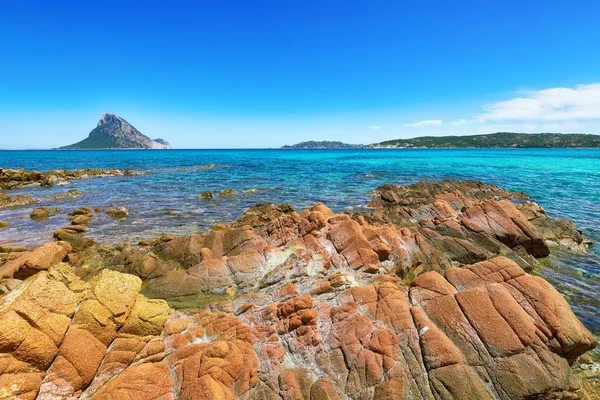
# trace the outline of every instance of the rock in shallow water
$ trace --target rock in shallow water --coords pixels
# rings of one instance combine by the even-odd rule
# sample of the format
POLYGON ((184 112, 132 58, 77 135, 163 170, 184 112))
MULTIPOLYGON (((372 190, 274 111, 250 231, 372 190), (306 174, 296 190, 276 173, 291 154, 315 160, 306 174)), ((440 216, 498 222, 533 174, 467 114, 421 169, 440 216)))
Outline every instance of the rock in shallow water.
POLYGON ((106 215, 107 215, 113 218, 119 219, 123 219, 127 217, 129 213, 129 211, 124 207, 121 207, 117 208, 113 208, 106 211, 106 215))
POLYGON ((231 189, 226 189, 220 192, 219 193, 220 196, 232 196, 237 194, 237 192, 235 190, 231 189))
POLYGON ((43 247, 0 266, 11 271, 45 262, 34 276, 4 286, 9 292, 0 298, 0 357, 6 365, 0 377, 0 390, 21 398, 154 399, 272 398, 277 399, 528 398, 578 394, 570 366, 578 356, 596 345, 596 339, 577 319, 564 299, 543 279, 528 275, 518 264, 528 267, 548 249, 534 225, 495 189, 465 184, 462 190, 444 182, 441 189, 420 185, 405 190, 421 192, 403 199, 399 188, 382 197, 392 200, 368 214, 336 215, 321 203, 299 213, 288 206, 256 205, 231 226, 219 226, 206 233, 182 237, 166 236, 138 247, 101 245, 59 252, 60 241, 42 251, 55 257, 39 257, 43 247), (175 311, 160 299, 148 299, 139 291, 192 309, 175 311), (197 303, 184 302, 181 296, 191 296, 197 303), (61 263, 67 251, 71 266, 61 263))
POLYGON ((0 168, 0 189, 11 189, 29 186, 45 186, 47 187, 54 186, 55 182, 62 182, 75 179, 81 179, 93 177, 126 176, 139 175, 144 172, 132 171, 123 171, 115 169, 110 170, 92 169, 62 170, 56 170, 44 172, 32 171, 21 169, 4 169, 0 168))
POLYGON ((0 193, 0 209, 3 208, 22 206, 37 203, 37 199, 31 196, 27 195, 20 195, 10 196, 0 193))
POLYGON ((77 189, 73 188, 65 192, 55 194, 53 197, 54 200, 63 200, 74 199, 80 197, 83 193, 77 189))
POLYGON ((44 207, 39 207, 33 210, 30 214, 30 218, 36 220, 43 220, 47 219, 51 216, 58 212, 60 209, 55 207, 51 207, 43 206, 44 207))

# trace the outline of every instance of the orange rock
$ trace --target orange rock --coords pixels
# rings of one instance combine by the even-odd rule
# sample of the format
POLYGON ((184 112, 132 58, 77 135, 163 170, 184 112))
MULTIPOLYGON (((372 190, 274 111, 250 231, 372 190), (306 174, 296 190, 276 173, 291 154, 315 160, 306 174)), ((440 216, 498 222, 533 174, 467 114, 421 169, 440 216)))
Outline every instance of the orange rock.
POLYGON ((424 362, 428 370, 434 370, 441 367, 462 363, 464 363, 464 359, 460 351, 444 333, 439 330, 428 318, 424 312, 419 307, 412 307, 411 310, 415 323, 419 333, 421 346, 423 352, 424 362))
MULTIPOLYGON (((0 396, 21 398, 180 399, 293 399, 530 398, 572 394, 571 364, 577 356, 596 346, 596 339, 575 316, 564 299, 541 278, 529 276, 519 265, 527 266, 533 254, 543 254, 535 232, 507 200, 511 195, 496 187, 475 182, 420 183, 406 188, 387 186, 378 189, 372 212, 336 215, 320 204, 298 213, 290 207, 264 204, 252 208, 232 225, 215 227, 211 232, 182 238, 166 236, 139 247, 103 245, 69 253, 67 262, 76 264, 75 269, 60 261, 24 280, 2 280, 7 293, 0 295, 0 396), (183 311, 172 311, 164 301, 140 296, 141 279, 117 271, 131 272, 146 279, 144 293, 178 295, 228 294, 230 298, 183 311)), ((2 253, 1 266, 41 250, 26 253, 2 253)))
POLYGON ((174 382, 170 373, 170 368, 167 363, 161 362, 134 365, 126 369, 114 379, 108 381, 92 398, 98 400, 129 399, 149 400, 153 399, 168 400, 173 400, 177 398, 174 389, 174 382))
POLYGON ((32 275, 40 271, 45 270, 55 265, 64 259, 65 257, 72 249, 69 243, 65 242, 48 243, 16 259, 6 263, 0 267, 0 277, 14 277, 21 279, 32 275))

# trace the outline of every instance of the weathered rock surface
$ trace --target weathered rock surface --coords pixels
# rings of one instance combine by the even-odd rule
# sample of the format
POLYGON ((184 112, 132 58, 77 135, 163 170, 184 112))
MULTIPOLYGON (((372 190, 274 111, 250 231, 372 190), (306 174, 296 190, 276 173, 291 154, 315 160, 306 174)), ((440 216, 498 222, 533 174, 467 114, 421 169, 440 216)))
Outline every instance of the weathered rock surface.
MULTIPOLYGON (((94 169, 60 170, 55 170, 44 172, 31 171, 23 169, 4 169, 0 168, 0 189, 11 189, 29 186, 54 186, 55 182, 96 177, 125 176, 139 175, 143 173, 138 171, 123 171, 115 169, 108 170, 94 169)), ((69 196, 73 196, 75 192, 69 191, 69 196)))
POLYGON ((89 134, 87 138, 77 143, 60 148, 63 149, 170 149, 171 147, 169 143, 163 139, 159 139, 153 140, 146 136, 122 118, 114 114, 104 113, 101 117, 96 126, 89 134))
POLYGON ((74 199, 80 197, 83 193, 79 190, 74 188, 64 192, 55 194, 53 197, 54 200, 63 200, 74 199))
POLYGON ((85 232, 87 232, 88 228, 86 225, 72 225, 74 224, 57 229, 53 234, 54 240, 63 241, 69 243, 75 251, 81 251, 95 244, 95 241, 84 236, 85 232))
POLYGON ((432 271, 421 275, 409 287, 390 275, 373 276, 372 282, 314 295, 301 295, 294 285, 214 304, 201 311, 172 311, 163 300, 151 300, 139 294, 141 279, 105 269, 86 282, 77 277, 72 268, 61 264, 26 279, 0 298, 0 389, 3 396, 27 399, 81 398, 102 399, 141 398, 223 399, 248 398, 299 399, 483 398, 498 399, 527 398, 577 390, 569 364, 596 344, 596 340, 576 318, 563 298, 542 279, 527 275, 518 265, 502 256, 463 268, 450 268, 444 276, 432 271))
POLYGON ((506 198, 514 195, 497 187, 469 182, 441 182, 438 187, 433 184, 419 184, 406 188, 387 186, 380 188, 372 203, 373 211, 354 215, 335 215, 321 203, 299 213, 288 205, 259 204, 252 207, 230 226, 217 226, 207 233, 180 237, 166 236, 137 248, 121 247, 116 251, 81 257, 99 259, 98 264, 147 279, 144 293, 161 298, 177 298, 199 294, 228 295, 256 290, 305 275, 317 276, 344 268, 362 274, 391 274, 409 282, 425 271, 441 271, 486 260, 500 255, 510 258, 526 270, 537 264, 536 258, 547 256, 550 250, 536 227, 506 198))
POLYGON ((30 218, 36 220, 42 220, 47 219, 51 216, 57 213, 60 209, 55 207, 51 207, 43 206, 35 209, 30 213, 30 218))
POLYGON ((542 207, 535 203, 530 201, 526 201, 516 207, 537 229, 540 234, 548 244, 561 246, 573 251, 586 251, 588 247, 591 243, 575 225, 572 221, 566 220, 553 220, 548 217, 542 207))
POLYGON ((2 208, 22 206, 28 205, 32 204, 37 203, 37 199, 31 196, 27 195, 20 195, 10 196, 0 193, 0 209, 2 208))
POLYGON ((378 210, 372 213, 374 218, 392 222, 402 225, 410 225, 414 222, 427 218, 445 217, 444 212, 450 211, 467 222, 466 226, 474 231, 487 228, 500 234, 499 238, 515 246, 524 244, 539 248, 535 250, 542 256, 548 251, 536 243, 541 238, 550 243, 568 247, 571 249, 586 250, 589 241, 574 225, 571 221, 550 219, 539 205, 531 201, 527 194, 520 192, 509 192, 495 185, 484 184, 476 181, 441 181, 439 182, 421 182, 405 187, 385 185, 377 189, 371 205, 378 210), (511 218, 515 226, 507 231, 498 231, 498 228, 510 228, 501 220, 506 217, 511 218), (521 217, 506 201, 517 201, 515 208, 523 215, 521 217), (536 232, 532 232, 530 228, 522 222, 523 217, 535 228, 536 232), (490 221, 484 221, 480 218, 484 213, 490 221), (498 211, 490 208, 499 208, 504 210, 498 211))
POLYGON ((0 244, 0 253, 15 253, 29 251, 26 247, 18 245, 4 244, 0 244))
POLYGON ((231 189, 226 189, 220 192, 219 193, 220 196, 232 196, 237 194, 237 192, 235 190, 231 189))
POLYGON ((93 210, 89 207, 81 207, 77 209, 68 213, 67 219, 70 220, 72 225, 86 225, 93 220, 93 210))
POLYGON ((529 275, 523 270, 549 250, 531 218, 508 201, 506 192, 486 185, 442 182, 437 186, 422 184, 407 188, 383 187, 374 199, 372 212, 354 215, 336 214, 320 203, 298 213, 287 205, 258 204, 232 224, 185 237, 166 236, 139 246, 92 244, 82 247, 63 242, 50 243, 30 252, 20 248, 0 263, 0 335, 0 398, 81 399, 465 399, 586 398, 570 365, 596 345, 596 338, 582 325, 560 294, 541 278, 529 275))
POLYGON ((7 262, 0 266, 0 277, 10 277, 29 276, 43 270, 46 270, 62 261, 72 248, 67 242, 55 242, 53 243, 48 243, 30 252, 27 252, 21 256, 13 260, 7 262))
POLYGON ((112 208, 106 211, 106 215, 107 215, 113 218, 122 219, 126 218, 128 216, 129 212, 126 207, 120 207, 118 208, 112 208))

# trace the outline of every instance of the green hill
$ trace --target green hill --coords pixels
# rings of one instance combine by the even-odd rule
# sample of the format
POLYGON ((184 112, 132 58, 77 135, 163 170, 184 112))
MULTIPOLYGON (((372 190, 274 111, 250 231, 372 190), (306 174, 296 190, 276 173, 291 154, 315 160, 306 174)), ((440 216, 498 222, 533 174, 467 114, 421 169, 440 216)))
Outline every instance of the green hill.
POLYGON ((361 148, 365 146, 361 145, 357 145, 344 143, 337 141, 306 141, 293 145, 286 145, 281 148, 286 149, 344 149, 361 148))
POLYGON ((600 135, 584 134, 539 133, 535 134, 502 132, 497 133, 465 136, 445 136, 439 137, 427 136, 409 139, 404 139, 390 140, 370 145, 367 147, 376 148, 600 148, 600 135))

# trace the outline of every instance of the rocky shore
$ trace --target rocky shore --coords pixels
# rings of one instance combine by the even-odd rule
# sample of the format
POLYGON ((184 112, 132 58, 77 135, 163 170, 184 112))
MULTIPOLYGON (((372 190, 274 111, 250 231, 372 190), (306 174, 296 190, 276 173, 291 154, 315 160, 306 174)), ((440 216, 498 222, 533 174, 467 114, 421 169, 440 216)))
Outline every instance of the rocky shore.
POLYGON ((43 186, 50 187, 62 181, 66 181, 97 177, 120 176, 129 176, 142 174, 144 172, 127 170, 123 171, 116 169, 103 170, 99 169, 56 170, 44 172, 40 172, 21 169, 4 169, 0 168, 0 189, 12 189, 30 186, 43 186))
POLYGON ((597 339, 580 322, 562 296, 542 278, 530 274, 555 246, 585 252, 589 243, 570 221, 553 221, 526 194, 508 192, 496 186, 472 181, 421 182, 407 187, 385 185, 375 190, 368 213, 335 214, 323 203, 298 212, 288 205, 257 204, 230 225, 214 227, 208 232, 179 237, 167 235, 135 245, 96 243, 85 236, 95 211, 87 208, 70 213, 71 224, 54 234, 57 240, 32 250, 13 245, 0 247, 0 398, 39 399, 73 398, 98 399, 448 399, 594 398, 599 395, 596 378, 582 377, 579 358, 597 345, 597 339))

